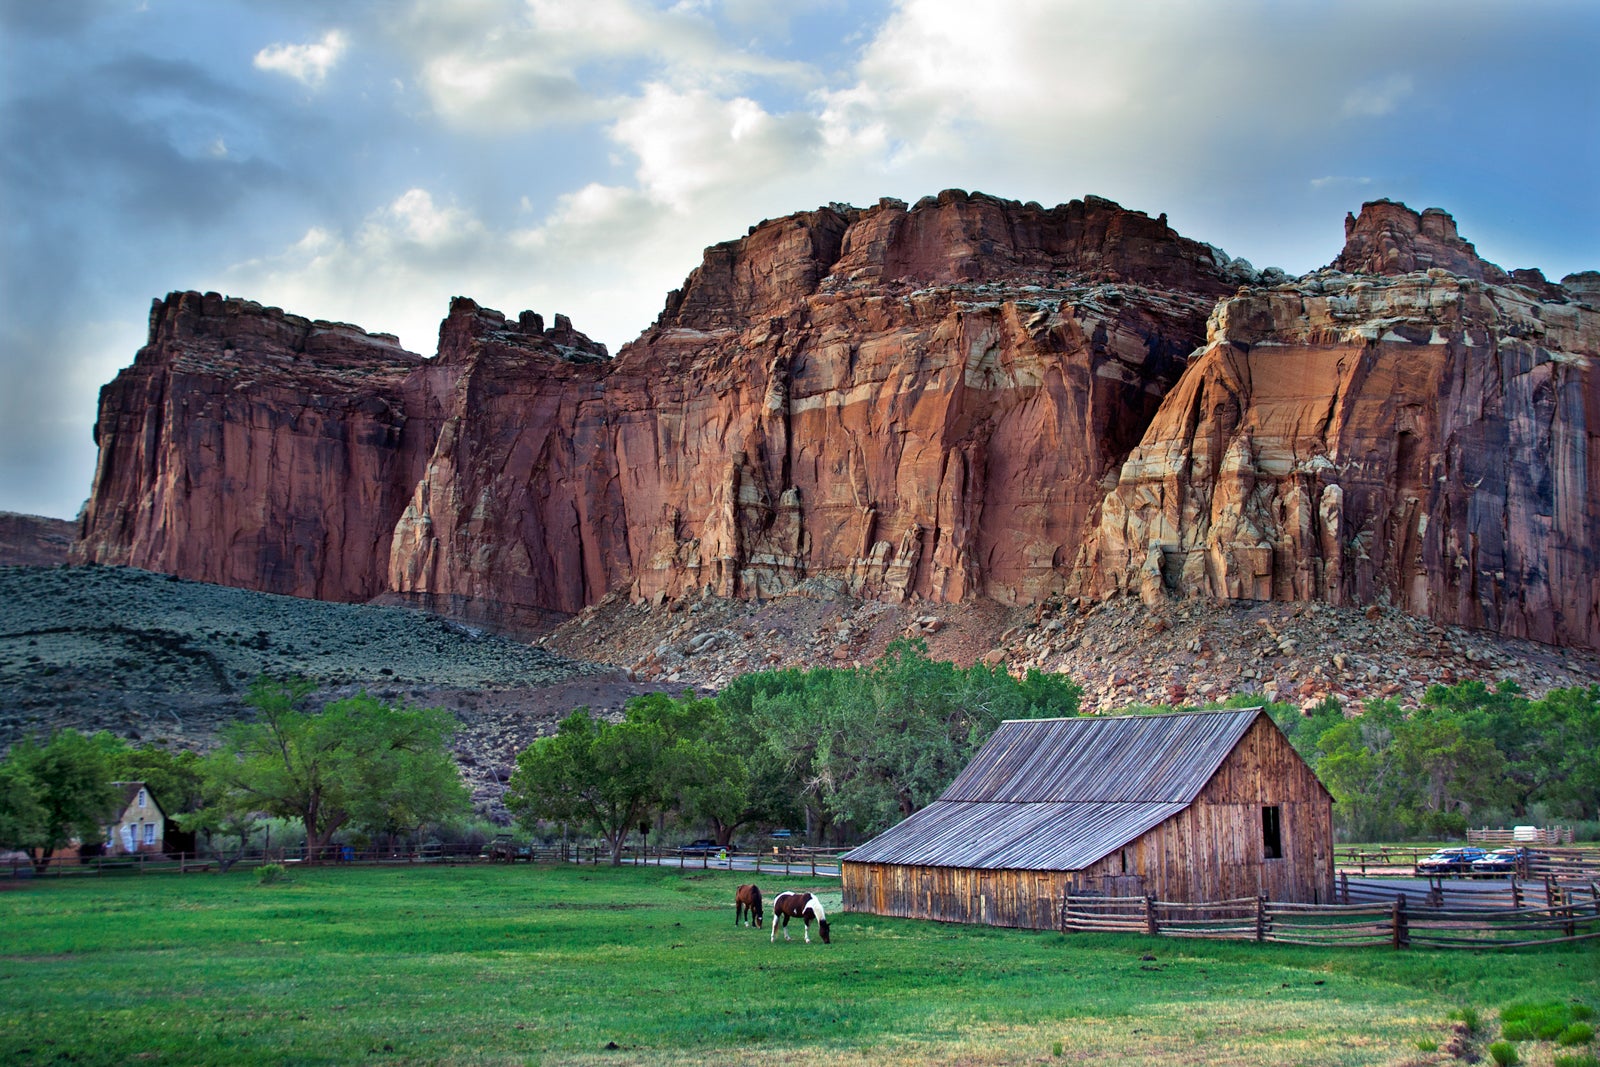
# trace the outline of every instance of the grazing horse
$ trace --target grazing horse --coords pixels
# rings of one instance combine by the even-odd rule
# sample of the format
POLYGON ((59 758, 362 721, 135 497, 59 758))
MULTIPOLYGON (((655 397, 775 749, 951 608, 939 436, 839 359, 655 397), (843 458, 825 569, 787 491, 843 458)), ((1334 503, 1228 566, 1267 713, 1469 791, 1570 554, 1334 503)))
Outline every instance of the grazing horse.
POLYGON ((809 926, 814 918, 817 922, 822 943, 830 943, 829 925, 823 908, 818 899, 808 892, 784 891, 773 899, 773 919, 771 940, 775 942, 781 920, 786 941, 791 940, 786 930, 790 917, 802 919, 804 926, 805 941, 809 944, 809 926))
POLYGON ((745 923, 757 929, 764 924, 762 893, 756 885, 750 884, 737 887, 735 901, 736 909, 735 926, 745 923))

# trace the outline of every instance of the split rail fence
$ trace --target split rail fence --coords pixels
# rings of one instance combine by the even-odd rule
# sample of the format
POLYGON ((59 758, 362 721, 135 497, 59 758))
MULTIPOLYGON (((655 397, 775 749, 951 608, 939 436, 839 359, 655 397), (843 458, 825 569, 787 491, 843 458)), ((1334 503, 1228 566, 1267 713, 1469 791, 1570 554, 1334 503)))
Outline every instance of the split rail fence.
POLYGON ((1587 887, 1549 886, 1550 901, 1545 907, 1437 906, 1409 900, 1403 892, 1386 901, 1343 904, 1298 904, 1272 901, 1263 896, 1194 904, 1159 901, 1152 897, 1113 897, 1069 895, 1061 908, 1060 924, 1062 932, 1110 932, 1193 938, 1246 940, 1304 945, 1464 948, 1507 948, 1554 944, 1600 938, 1600 890, 1592 883, 1587 887))

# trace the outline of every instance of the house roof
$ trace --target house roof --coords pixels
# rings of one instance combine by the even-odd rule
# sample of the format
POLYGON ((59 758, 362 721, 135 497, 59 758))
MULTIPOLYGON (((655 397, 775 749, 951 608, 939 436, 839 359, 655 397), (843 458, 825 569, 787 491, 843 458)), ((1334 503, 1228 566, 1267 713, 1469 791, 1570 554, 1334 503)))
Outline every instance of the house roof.
POLYGON ((938 800, 843 858, 851 862, 999 869, 1080 870, 1114 851, 1190 805, 1263 711, 1255 709, 1154 716, 1095 717, 1005 721, 938 800))

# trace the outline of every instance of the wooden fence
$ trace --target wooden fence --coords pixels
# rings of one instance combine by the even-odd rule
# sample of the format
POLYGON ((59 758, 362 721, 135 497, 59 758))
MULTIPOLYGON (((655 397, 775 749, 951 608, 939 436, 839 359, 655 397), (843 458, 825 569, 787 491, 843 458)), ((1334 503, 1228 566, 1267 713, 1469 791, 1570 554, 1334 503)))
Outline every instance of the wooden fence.
POLYGON ((1514 948, 1600 938, 1600 892, 1592 884, 1585 890, 1553 887, 1555 902, 1545 907, 1436 907, 1409 901, 1403 893, 1386 902, 1335 904, 1297 904, 1270 901, 1264 896, 1194 904, 1159 901, 1152 897, 1110 897, 1069 895, 1061 908, 1061 931, 1140 933, 1153 936, 1246 940, 1304 945, 1464 948, 1514 948))
MULTIPOLYGON (((568 863, 594 865, 610 863, 610 847, 572 844, 550 846, 496 841, 484 846, 434 845, 412 850, 358 850, 336 845, 317 850, 295 847, 220 853, 145 853, 113 856, 55 857, 42 867, 24 862, 0 866, 0 878, 53 878, 125 874, 202 873, 237 867, 248 869, 265 863, 343 865, 469 864, 491 862, 568 863)), ((762 873, 805 874, 822 877, 837 877, 840 850, 781 845, 765 851, 728 852, 650 846, 624 848, 623 864, 708 869, 735 869, 762 873)))
POLYGON ((1537 846, 1556 846, 1573 843, 1575 839, 1574 827, 1553 826, 1549 827, 1523 827, 1511 829, 1503 828, 1492 829, 1485 827, 1477 829, 1467 828, 1467 843, 1492 848, 1520 845, 1537 846))

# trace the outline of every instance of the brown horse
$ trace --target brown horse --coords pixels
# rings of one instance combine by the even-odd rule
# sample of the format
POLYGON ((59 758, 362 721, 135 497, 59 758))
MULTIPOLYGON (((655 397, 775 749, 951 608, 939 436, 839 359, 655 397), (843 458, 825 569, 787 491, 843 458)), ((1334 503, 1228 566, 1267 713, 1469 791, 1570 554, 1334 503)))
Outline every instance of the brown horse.
POLYGON ((736 891, 735 904, 736 909, 735 920, 736 927, 744 923, 759 929, 764 923, 762 894, 757 885, 739 885, 736 891))
POLYGON ((790 939, 786 928, 791 917, 801 919, 804 926, 805 941, 809 944, 809 928, 813 918, 817 921, 821 939, 825 944, 830 942, 829 924, 820 901, 808 892, 784 891, 773 900, 772 942, 775 941, 781 920, 786 941, 790 939))

